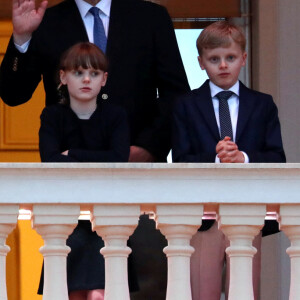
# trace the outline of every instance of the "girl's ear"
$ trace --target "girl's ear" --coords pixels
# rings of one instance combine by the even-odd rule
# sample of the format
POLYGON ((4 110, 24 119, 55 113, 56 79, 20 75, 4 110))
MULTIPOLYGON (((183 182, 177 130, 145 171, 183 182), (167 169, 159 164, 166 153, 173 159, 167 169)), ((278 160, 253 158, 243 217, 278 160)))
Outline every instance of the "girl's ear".
POLYGON ((66 75, 65 71, 61 70, 59 71, 61 72, 59 72, 61 84, 66 85, 67 84, 66 79, 66 75))
POLYGON ((102 81, 101 86, 105 86, 107 80, 108 74, 107 72, 104 72, 103 76, 103 80, 102 81))

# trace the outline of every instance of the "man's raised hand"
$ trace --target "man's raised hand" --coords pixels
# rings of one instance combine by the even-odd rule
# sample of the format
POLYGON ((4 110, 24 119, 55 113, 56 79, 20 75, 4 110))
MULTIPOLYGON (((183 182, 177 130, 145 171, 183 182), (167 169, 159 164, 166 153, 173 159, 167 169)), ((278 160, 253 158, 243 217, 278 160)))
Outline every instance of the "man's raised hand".
POLYGON ((41 22, 43 18, 48 2, 47 0, 42 1, 37 9, 36 8, 35 0, 12 0, 12 13, 13 33, 14 41, 17 45, 21 45, 28 41, 31 37, 33 32, 37 29, 41 22))

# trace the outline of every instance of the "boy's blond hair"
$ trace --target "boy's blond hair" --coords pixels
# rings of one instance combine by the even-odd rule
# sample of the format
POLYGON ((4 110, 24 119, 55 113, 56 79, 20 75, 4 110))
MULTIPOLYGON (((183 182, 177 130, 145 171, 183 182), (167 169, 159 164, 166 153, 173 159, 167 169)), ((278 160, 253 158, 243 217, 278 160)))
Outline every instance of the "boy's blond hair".
POLYGON ((229 47, 233 41, 237 43, 241 48, 244 53, 246 45, 246 39, 244 34, 242 30, 239 26, 233 24, 227 21, 218 21, 208 26, 202 31, 197 40, 197 46, 198 52, 201 57, 203 49, 212 49, 220 47, 229 47))

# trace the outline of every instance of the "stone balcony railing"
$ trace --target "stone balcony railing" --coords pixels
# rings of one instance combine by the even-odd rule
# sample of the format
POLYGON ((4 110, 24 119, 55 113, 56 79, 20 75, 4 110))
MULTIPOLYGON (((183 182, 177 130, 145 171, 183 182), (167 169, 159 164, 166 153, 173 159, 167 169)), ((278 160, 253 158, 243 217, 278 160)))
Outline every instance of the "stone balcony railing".
POLYGON ((291 241, 291 246, 287 250, 291 260, 291 275, 290 300, 300 300, 300 164, 250 164, 246 165, 196 164, 0 164, 0 300, 7 299, 5 276, 6 256, 10 249, 5 243, 7 236, 16 225, 20 208, 31 210, 32 227, 44 238, 44 245, 40 250, 44 257, 45 271, 44 300, 68 300, 66 280, 66 257, 70 249, 66 245, 66 239, 76 225, 81 210, 90 210, 93 229, 105 240, 105 247, 100 250, 105 257, 106 277, 105 300, 129 300, 127 277, 127 257, 131 250, 127 246, 127 240, 137 226, 139 215, 143 212, 154 213, 157 227, 168 240, 168 246, 163 250, 168 258, 168 275, 167 300, 191 300, 190 281, 190 259, 193 249, 188 242, 201 224, 203 215, 208 214, 216 214, 220 229, 228 236, 230 243, 227 253, 231 256, 229 300, 253 300, 252 281, 252 259, 256 250, 252 245, 252 241, 262 227, 267 214, 275 212, 281 228, 291 241))

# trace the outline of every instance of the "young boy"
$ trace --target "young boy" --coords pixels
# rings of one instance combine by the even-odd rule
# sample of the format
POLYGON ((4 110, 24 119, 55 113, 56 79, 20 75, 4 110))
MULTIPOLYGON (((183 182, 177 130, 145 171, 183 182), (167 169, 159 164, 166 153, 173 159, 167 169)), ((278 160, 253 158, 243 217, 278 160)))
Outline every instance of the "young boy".
MULTIPOLYGON (((209 79, 199 88, 192 91, 179 99, 174 108, 173 157, 173 162, 205 162, 228 163, 275 162, 285 162, 285 156, 282 143, 277 109, 270 95, 251 90, 244 86, 238 79, 241 68, 245 66, 247 55, 245 49, 246 39, 240 28, 224 20, 210 25, 201 33, 197 40, 198 58, 201 69, 207 72, 209 79)), ((197 249, 191 259, 191 279, 193 300, 220 300, 222 280, 222 268, 226 257, 225 250, 229 243, 222 232, 218 230, 216 222, 209 223, 204 221, 202 226, 190 243, 197 249)), ((260 252, 254 258, 254 289, 255 299, 258 299, 258 290, 260 267, 260 252)), ((260 236, 254 240, 254 246, 260 248, 260 236)))

